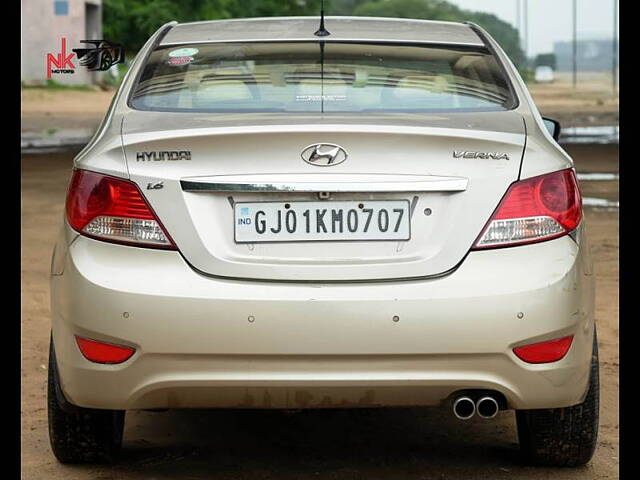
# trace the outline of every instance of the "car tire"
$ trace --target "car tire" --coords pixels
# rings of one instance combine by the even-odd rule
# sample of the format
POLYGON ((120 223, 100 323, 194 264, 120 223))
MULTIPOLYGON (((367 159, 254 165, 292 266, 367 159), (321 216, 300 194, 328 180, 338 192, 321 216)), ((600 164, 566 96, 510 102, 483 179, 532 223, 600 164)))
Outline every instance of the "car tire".
POLYGON ((122 442, 125 411, 89 409, 73 406, 60 399, 61 393, 53 344, 51 340, 49 353, 48 386, 47 392, 49 436, 51 448, 56 458, 62 463, 110 463, 114 461, 120 449, 122 442))
POLYGON ((570 467, 583 465, 590 461, 595 451, 597 441, 599 414, 599 366, 597 336, 594 329, 594 339, 589 387, 584 401, 580 404, 569 407, 552 409, 522 410, 516 411, 517 428, 521 451, 527 463, 543 466, 570 467))
POLYGON ((106 50, 101 52, 101 56, 99 68, 100 71, 104 71, 108 70, 113 63, 113 59, 110 53, 106 50))

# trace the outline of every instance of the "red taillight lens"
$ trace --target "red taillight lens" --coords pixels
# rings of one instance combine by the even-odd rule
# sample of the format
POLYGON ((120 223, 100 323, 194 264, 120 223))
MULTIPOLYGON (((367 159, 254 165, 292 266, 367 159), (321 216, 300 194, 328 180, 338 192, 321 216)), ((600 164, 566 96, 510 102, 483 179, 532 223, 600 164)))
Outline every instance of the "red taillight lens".
POLYGON ((92 340, 80 337, 76 337, 76 341, 81 352, 86 359, 94 363, 113 364, 117 364, 122 363, 129 359, 135 352, 135 349, 127 347, 92 340))
POLYGON ((573 335, 544 342, 518 347, 513 349, 514 354, 523 361, 534 364, 555 362, 563 358, 567 353, 572 343, 573 335))
POLYGON ((501 247, 541 241, 565 235, 575 229, 580 223, 582 216, 582 201, 576 177, 572 168, 516 182, 511 185, 498 207, 474 245, 474 249, 501 247))
POLYGON ((69 188, 66 205, 67 218, 71 227, 83 234, 98 239, 121 243, 151 247, 172 249, 176 248, 169 236, 135 184, 125 180, 85 170, 75 170, 69 188))

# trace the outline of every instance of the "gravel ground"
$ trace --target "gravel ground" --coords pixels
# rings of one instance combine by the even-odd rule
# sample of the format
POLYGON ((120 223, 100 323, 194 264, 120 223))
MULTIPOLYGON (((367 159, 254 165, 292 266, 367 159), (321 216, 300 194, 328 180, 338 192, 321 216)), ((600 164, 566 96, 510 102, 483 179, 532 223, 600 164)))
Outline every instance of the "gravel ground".
MULTIPOLYGON (((45 403, 47 352, 50 328, 48 274, 52 245, 60 222, 72 155, 68 154, 23 155, 22 165, 22 478, 58 480, 93 479, 301 479, 305 478, 406 480, 411 479, 593 479, 618 478, 618 215, 616 210, 588 210, 586 216, 589 226, 597 277, 597 310, 601 363, 601 418, 599 444, 593 462, 584 468, 568 470, 528 468, 519 464, 514 414, 504 411, 493 421, 458 422, 447 411, 436 409, 361 410, 355 411, 313 411, 298 413, 243 411, 171 411, 163 413, 132 412, 127 415, 123 456, 114 466, 63 466, 56 462, 49 449, 45 403)), ((617 146, 571 146, 579 172, 618 172, 617 146)), ((584 193, 617 199, 617 182, 584 182, 584 193)))

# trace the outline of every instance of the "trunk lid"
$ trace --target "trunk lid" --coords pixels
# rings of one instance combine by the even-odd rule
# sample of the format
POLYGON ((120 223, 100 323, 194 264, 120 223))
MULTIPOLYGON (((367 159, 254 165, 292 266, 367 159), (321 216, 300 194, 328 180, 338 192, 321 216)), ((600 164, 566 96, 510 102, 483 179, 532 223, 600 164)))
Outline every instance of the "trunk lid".
POLYGON ((189 264, 204 274, 234 278, 285 281, 356 281, 401 279, 434 276, 448 272, 462 261, 510 184, 517 180, 525 139, 522 116, 512 111, 445 115, 304 115, 159 113, 136 111, 127 115, 123 123, 123 143, 130 176, 139 186, 189 264), (318 191, 332 191, 328 201, 358 201, 407 200, 411 208, 411 236, 410 240, 259 243, 236 243, 234 236, 234 205, 239 202, 273 202, 320 201, 318 191), (347 160, 324 169, 307 163, 300 157, 304 148, 315 143, 337 144, 349 153, 347 160), (237 185, 278 185, 286 188, 272 191, 236 191, 237 185), (509 159, 467 154, 461 152, 504 153, 509 159), (233 185, 228 191, 207 191, 210 184, 233 185), (292 184, 298 191, 286 191, 292 184))

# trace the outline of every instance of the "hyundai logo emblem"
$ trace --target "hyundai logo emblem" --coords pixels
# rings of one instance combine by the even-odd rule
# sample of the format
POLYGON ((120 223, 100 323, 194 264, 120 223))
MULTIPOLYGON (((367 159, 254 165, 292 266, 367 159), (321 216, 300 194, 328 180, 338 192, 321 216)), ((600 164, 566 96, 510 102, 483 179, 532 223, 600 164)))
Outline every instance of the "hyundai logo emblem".
POLYGON ((343 148, 335 144, 323 143, 310 145, 302 151, 301 156, 306 163, 317 166, 332 166, 337 165, 343 162, 347 159, 347 153, 343 148))

